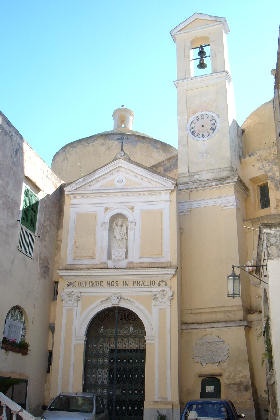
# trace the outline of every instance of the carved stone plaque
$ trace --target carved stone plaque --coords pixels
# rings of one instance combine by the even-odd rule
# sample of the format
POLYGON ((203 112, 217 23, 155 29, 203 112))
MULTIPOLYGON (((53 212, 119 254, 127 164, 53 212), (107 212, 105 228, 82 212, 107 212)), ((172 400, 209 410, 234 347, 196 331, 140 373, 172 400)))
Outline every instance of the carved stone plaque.
POLYGON ((197 340, 194 346, 193 353, 193 359, 197 362, 204 366, 207 364, 214 364, 218 365, 220 363, 225 361, 229 356, 229 346, 224 340, 217 336, 210 335, 206 335, 197 340))

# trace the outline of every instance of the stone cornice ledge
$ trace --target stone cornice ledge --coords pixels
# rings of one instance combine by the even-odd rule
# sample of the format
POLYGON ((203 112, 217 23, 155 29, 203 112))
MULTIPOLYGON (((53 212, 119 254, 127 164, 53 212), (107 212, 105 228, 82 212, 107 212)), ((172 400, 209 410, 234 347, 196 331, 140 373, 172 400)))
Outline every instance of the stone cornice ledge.
POLYGON ((181 329, 184 330, 204 329, 217 328, 241 327, 249 327, 249 323, 244 320, 240 320, 242 321, 229 321, 219 322, 199 323, 184 323, 181 325, 181 329))
POLYGON ((72 277, 88 276, 97 280, 100 279, 104 279, 104 277, 110 278, 111 277, 117 278, 119 277, 127 279, 131 279, 144 280, 148 278, 152 280, 156 279, 166 280, 170 280, 176 273, 178 267, 173 267, 169 268, 157 268, 135 269, 100 269, 78 270, 58 270, 58 274, 63 278, 72 277))
POLYGON ((180 87, 189 90, 191 90, 199 88, 203 85, 210 85, 217 82, 218 81, 222 80, 231 81, 231 76, 229 72, 227 71, 220 71, 222 72, 217 72, 210 74, 199 76, 194 76, 189 78, 181 79, 174 81, 175 86, 178 88, 180 87))
POLYGON ((210 171, 204 172, 199 172, 194 174, 190 174, 187 176, 179 176, 178 183, 178 190, 191 190, 199 188, 201 189, 215 187, 228 184, 236 184, 241 179, 236 172, 233 172, 231 168, 221 168, 210 171))

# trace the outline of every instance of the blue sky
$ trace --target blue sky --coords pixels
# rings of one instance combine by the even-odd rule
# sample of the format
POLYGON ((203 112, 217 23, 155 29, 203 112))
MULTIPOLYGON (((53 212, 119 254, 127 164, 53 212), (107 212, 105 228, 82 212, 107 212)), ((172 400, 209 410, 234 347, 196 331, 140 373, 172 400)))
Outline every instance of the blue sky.
POLYGON ((273 78, 270 70, 275 68, 280 19, 280 0, 238 0, 233 1, 207 0, 188 1, 184 0, 124 0, 120 1, 114 0, 0 0, 1 10, 1 23, 0 27, 1 47, 0 109, 41 157, 49 164, 54 154, 65 144, 113 128, 112 112, 122 104, 134 111, 135 117, 133 128, 177 147, 176 89, 173 83, 176 78, 176 50, 169 31, 196 12, 225 17, 230 27, 228 38, 229 55, 235 93, 237 120, 241 125, 249 114, 261 104, 271 99, 273 95, 273 78))

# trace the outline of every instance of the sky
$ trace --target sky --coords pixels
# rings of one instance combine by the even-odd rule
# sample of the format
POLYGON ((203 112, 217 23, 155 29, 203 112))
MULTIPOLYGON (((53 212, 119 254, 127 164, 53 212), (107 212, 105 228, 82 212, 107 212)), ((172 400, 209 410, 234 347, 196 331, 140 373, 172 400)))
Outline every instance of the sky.
POLYGON ((133 129, 177 147, 177 113, 175 80, 176 76, 176 48, 169 31, 197 12, 226 18, 230 29, 228 36, 229 57, 235 95, 237 121, 241 125, 251 112, 273 97, 273 78, 270 70, 275 69, 280 20, 280 0, 195 0, 121 0, 0 0, 1 19, 0 32, 1 46, 0 109, 35 151, 50 165, 53 155, 67 143, 105 131, 113 129, 112 112, 123 104, 135 113, 133 129))

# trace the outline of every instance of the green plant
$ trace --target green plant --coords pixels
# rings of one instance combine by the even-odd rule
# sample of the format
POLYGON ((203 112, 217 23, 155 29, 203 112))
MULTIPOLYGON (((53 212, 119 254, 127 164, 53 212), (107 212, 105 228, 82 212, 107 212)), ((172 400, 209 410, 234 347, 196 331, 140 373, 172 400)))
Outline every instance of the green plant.
POLYGON ((268 364, 268 368, 270 371, 273 367, 272 345, 271 341, 270 328, 270 321, 269 317, 267 317, 264 328, 263 333, 263 334, 265 341, 265 352, 263 353, 262 364, 266 360, 268 364))
POLYGON ((23 355, 24 355, 28 354, 29 346, 29 345, 26 341, 22 340, 19 342, 18 342, 14 340, 7 339, 6 337, 3 337, 1 345, 1 348, 5 350, 6 351, 11 351, 16 353, 20 353, 23 355))
POLYGON ((166 415, 161 413, 157 410, 157 420, 166 420, 167 418, 167 416, 166 415))

